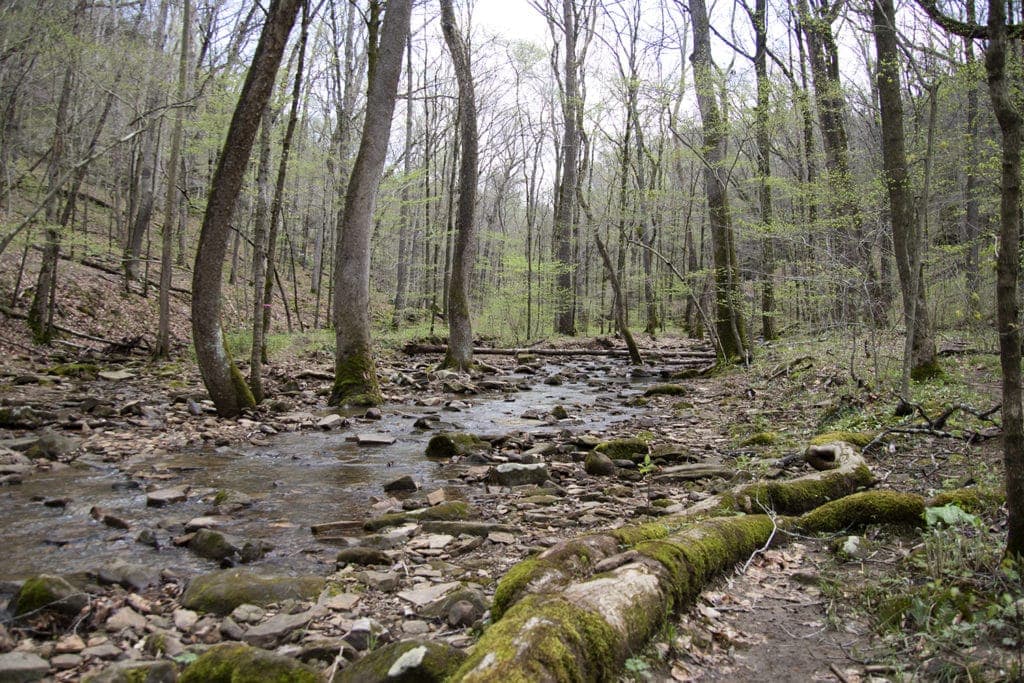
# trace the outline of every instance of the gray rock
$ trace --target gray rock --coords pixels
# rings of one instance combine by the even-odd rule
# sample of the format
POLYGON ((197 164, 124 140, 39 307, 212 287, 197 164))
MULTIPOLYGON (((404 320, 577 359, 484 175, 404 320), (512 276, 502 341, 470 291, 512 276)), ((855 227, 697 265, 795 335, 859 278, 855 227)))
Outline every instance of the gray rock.
POLYGON ((398 575, 392 572, 365 571, 358 573, 357 578, 368 587, 385 592, 393 591, 398 586, 398 575))
POLYGON ((122 655, 122 650, 109 642, 105 642, 94 646, 85 648, 81 654, 85 657, 89 657, 101 659, 116 659, 122 655))
POLYGON ((29 406, 4 406, 0 408, 0 427, 15 429, 34 429, 40 426, 43 422, 43 417, 29 406))
POLYGON ((233 619, 229 615, 220 623, 219 632, 226 640, 242 640, 247 631, 233 619))
POLYGON ((419 488, 411 476, 406 475, 383 485, 383 490, 388 493, 401 492, 414 492, 419 488))
POLYGON ((244 634, 243 639, 248 644, 269 649, 275 647, 285 641, 293 632, 304 627, 313 619, 324 614, 323 610, 316 608, 295 614, 278 614, 262 624, 249 628, 244 634))
POLYGON ((105 622, 105 630, 113 632, 119 632, 125 629, 131 629, 141 635, 144 631, 147 623, 145 618, 130 607, 125 606, 119 609, 105 622))
POLYGON ((158 570, 149 568, 142 565, 129 563, 119 559, 115 559, 98 570, 97 577, 101 583, 115 584, 131 590, 140 591, 160 583, 160 575, 158 570))
POLYGON ((316 683, 321 680, 317 672, 295 660, 240 643, 224 643, 212 647, 186 668, 180 679, 180 683, 209 683, 213 681, 288 681, 294 683, 316 683))
POLYGON ((0 681, 7 683, 24 683, 41 680, 47 673, 50 667, 49 663, 37 655, 26 652, 12 652, 0 655, 0 681))
POLYGON ((187 501, 188 486, 178 486, 151 491, 147 495, 147 505, 150 506, 158 507, 180 502, 187 501))
POLYGON ((531 464, 504 463, 490 469, 487 476, 488 483, 504 486, 516 486, 532 484, 542 484, 550 478, 547 467, 543 463, 531 464))
POLYGON ((201 557, 219 562, 233 557, 240 552, 242 544, 240 539, 209 529, 199 529, 188 543, 188 548, 201 557))
POLYGON ((257 623, 265 618, 266 614, 265 610, 258 606, 249 604, 239 606, 232 611, 230 617, 236 621, 242 623, 257 623))
POLYGON ((140 680, 149 683, 175 683, 178 678, 177 670, 173 662, 165 661, 125 661, 115 663, 107 667, 98 674, 85 678, 85 683, 135 683, 140 680))
POLYGON ((593 476, 611 476, 615 474, 617 470, 616 464, 605 454, 595 451, 591 451, 585 459, 584 468, 587 473, 593 476))
POLYGON ((89 596, 60 576, 42 574, 26 580, 13 600, 15 616, 23 616, 30 613, 49 612, 71 617, 76 616, 89 602, 89 596))
POLYGON ((390 566, 392 562, 391 558, 381 550, 373 548, 358 546, 346 548, 339 551, 336 560, 339 565, 348 564, 354 564, 363 566, 374 565, 386 565, 390 566))
POLYGON ((456 432, 446 432, 433 436, 428 443, 425 454, 429 458, 447 458, 457 456, 466 456, 484 453, 490 450, 490 443, 472 434, 456 432))
POLYGON ((37 441, 26 451, 26 455, 31 458, 45 458, 51 460, 55 460, 77 449, 80 441, 65 436, 49 429, 44 429, 37 441))
POLYGON ((50 666, 59 671, 74 669, 82 663, 83 659, 80 655, 70 653, 55 655, 50 661, 50 666))
POLYGON ((325 580, 318 576, 286 576, 266 575, 243 569, 230 569, 197 576, 190 581, 181 601, 186 609, 229 614, 238 606, 246 603, 263 606, 288 599, 315 599, 323 589, 325 580))
POLYGON ((463 628, 472 626, 484 614, 475 605, 467 600, 459 600, 450 606, 447 612, 446 619, 447 623, 454 628, 463 628))
POLYGON ((345 635, 345 640, 356 650, 363 651, 378 643, 390 642, 391 636, 387 628, 377 621, 369 618, 363 618, 354 621, 348 634, 345 635))

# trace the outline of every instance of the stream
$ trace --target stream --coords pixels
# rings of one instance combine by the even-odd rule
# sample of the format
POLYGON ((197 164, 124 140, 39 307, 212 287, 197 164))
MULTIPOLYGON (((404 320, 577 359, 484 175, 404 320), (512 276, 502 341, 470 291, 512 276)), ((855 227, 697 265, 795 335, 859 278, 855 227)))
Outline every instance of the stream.
POLYGON ((623 407, 623 397, 638 394, 638 388, 618 363, 583 363, 544 367, 531 389, 510 394, 482 394, 456 399, 470 405, 459 412, 401 404, 382 407, 382 421, 353 420, 349 428, 336 431, 305 430, 269 436, 267 445, 200 449, 131 459, 116 466, 92 463, 32 475, 21 485, 0 489, 0 580, 18 579, 39 573, 62 573, 92 570, 116 558, 135 564, 187 574, 212 570, 218 565, 170 542, 190 519, 209 514, 211 494, 225 488, 253 497, 252 506, 232 513, 216 529, 248 541, 266 541, 274 549, 254 564, 275 571, 327 573, 333 570, 337 547, 315 540, 309 526, 342 519, 361 520, 374 514, 369 508, 375 498, 384 498, 382 485, 408 474, 427 492, 443 486, 450 490, 468 487, 459 477, 461 466, 427 460, 422 453, 434 431, 413 428, 415 420, 431 413, 458 431, 487 434, 529 432, 540 438, 566 430, 599 433, 637 414, 639 409, 623 407), (147 507, 146 484, 157 488, 190 485, 188 500, 163 507, 147 507), (528 411, 548 413, 556 405, 566 406, 571 418, 554 425, 521 416, 528 411), (89 514, 94 506, 129 523, 130 529, 110 528, 89 514), (357 445, 351 438, 369 433, 396 438, 392 445, 357 445), (547 372, 571 370, 563 385, 549 386, 539 381, 547 372), (157 549, 135 541, 144 528, 156 533, 157 549))

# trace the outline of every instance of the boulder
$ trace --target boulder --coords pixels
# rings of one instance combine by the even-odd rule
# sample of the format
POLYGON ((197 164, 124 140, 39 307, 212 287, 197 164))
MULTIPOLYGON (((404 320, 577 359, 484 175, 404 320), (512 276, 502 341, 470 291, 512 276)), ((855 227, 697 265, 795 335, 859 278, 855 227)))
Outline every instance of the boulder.
POLYGON ((88 605, 89 597, 85 592, 74 586, 61 576, 41 574, 24 582, 14 599, 14 616, 22 616, 38 612, 49 612, 70 617, 77 616, 82 609, 88 605))
POLYGON ((34 444, 27 449, 26 455, 31 458, 43 458, 51 460, 55 460, 75 450, 79 445, 79 441, 62 435, 50 429, 44 429, 34 444))
POLYGON ((47 673, 49 669, 49 663, 37 655, 27 652, 16 651, 0 655, 0 681, 7 683, 27 683, 41 680, 47 673))
POLYGON ((267 621, 250 628, 244 633, 243 640, 250 645, 268 648, 275 647, 285 641, 293 632, 304 627, 315 618, 325 613, 322 608, 315 608, 295 614, 278 614, 267 621))
POLYGON ((188 543, 189 549, 204 558, 219 562, 231 558, 241 551, 242 544, 240 540, 228 535, 209 529, 199 529, 188 543))
POLYGON ((448 458, 456 456, 465 456, 484 453, 490 449, 489 443, 472 434, 456 432, 445 432, 432 437, 428 443, 425 454, 429 458, 448 458))
POLYGON ((14 429, 34 429, 43 424, 43 418, 34 409, 29 406, 2 406, 0 409, 0 427, 14 429))
POLYGON ((594 476, 611 476, 615 474, 617 470, 617 466, 606 454, 596 451, 591 451, 587 456, 584 463, 584 468, 587 473, 594 476))
POLYGON ((432 641, 421 641, 412 640, 394 643, 375 650, 335 675, 332 683, 439 683, 447 679, 461 664, 466 657, 464 653, 448 644, 432 641))
POLYGON ((504 486, 516 486, 532 484, 542 484, 550 478, 546 465, 542 463, 530 464, 504 463, 490 469, 486 478, 488 483, 504 486))
POLYGON ((324 587, 325 579, 317 576, 296 576, 264 575, 247 569, 228 569, 201 575, 192 579, 182 597, 182 605, 188 609, 225 615, 231 613, 238 606, 246 603, 262 606, 288 599, 315 599, 324 587))
POLYGON ((411 476, 406 475, 383 485, 383 490, 388 493, 403 492, 415 492, 418 488, 416 483, 411 476))
POLYGON ((336 558, 338 565, 352 564, 364 566, 375 565, 392 565, 392 560, 388 555, 379 549, 358 546, 341 549, 336 558))
POLYGON ((320 679, 315 670, 293 659, 277 655, 267 651, 237 643, 227 643, 214 646, 202 655, 186 668, 180 679, 180 683, 215 683, 219 681, 245 682, 268 681, 288 681, 292 683, 319 683, 320 679))
POLYGON ((648 444, 644 441, 637 438, 622 438, 602 442, 595 447, 596 451, 603 453, 613 459, 628 459, 636 461, 641 460, 649 453, 648 444))
POLYGON ((148 568, 142 565, 132 564, 119 559, 116 559, 98 569, 97 577, 101 583, 120 585, 125 588, 136 591, 140 591, 160 583, 160 575, 158 570, 148 568))

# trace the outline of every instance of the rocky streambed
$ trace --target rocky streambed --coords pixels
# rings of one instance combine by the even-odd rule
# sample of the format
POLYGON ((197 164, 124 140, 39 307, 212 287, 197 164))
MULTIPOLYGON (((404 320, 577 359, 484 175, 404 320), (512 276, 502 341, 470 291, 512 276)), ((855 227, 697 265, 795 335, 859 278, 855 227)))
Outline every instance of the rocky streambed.
MULTIPOLYGON (((642 398, 652 388, 648 377, 639 386, 615 361, 548 366, 538 362, 472 378, 412 368, 394 373, 387 391, 396 402, 379 411, 336 414, 292 404, 289 410, 250 416, 234 424, 245 440, 226 438, 200 402, 191 398, 164 406, 142 406, 136 418, 161 424, 164 443, 205 424, 201 448, 152 447, 130 457, 111 458, 111 449, 96 446, 124 440, 78 417, 91 433, 67 457, 5 451, 7 487, 0 487, 0 575, 5 627, 0 638, 1 679, 128 680, 121 669, 144 667, 152 680, 168 680, 217 642, 244 643, 260 651, 216 649, 212 656, 259 655, 269 649, 286 658, 279 664, 322 677, 349 676, 365 653, 390 642, 416 638, 456 649, 439 658, 455 662, 487 620, 496 580, 515 562, 568 536, 671 513, 709 494, 687 483, 732 475, 714 455, 709 442, 675 443, 657 436, 668 420, 679 418, 672 398, 642 398), (643 477, 644 456, 652 454, 662 471, 643 477), (442 457, 426 458, 428 444, 442 457), (641 433, 645 439, 612 440, 641 433)), ((420 653, 421 663, 437 660, 420 653)))

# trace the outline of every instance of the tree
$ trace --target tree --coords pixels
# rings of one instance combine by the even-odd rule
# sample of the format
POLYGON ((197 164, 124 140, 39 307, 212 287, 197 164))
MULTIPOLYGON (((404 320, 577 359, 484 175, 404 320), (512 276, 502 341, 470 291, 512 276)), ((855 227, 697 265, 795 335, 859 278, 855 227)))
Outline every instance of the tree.
POLYGON ((403 50, 410 28, 411 0, 390 0, 377 43, 375 22, 380 10, 379 0, 372 0, 368 68, 368 85, 365 118, 359 149, 350 177, 338 238, 334 267, 335 374, 330 403, 375 404, 382 402, 373 358, 369 310, 370 240, 373 214, 388 145, 403 57, 403 50))
POLYGON ((230 222, 262 114, 269 100, 288 37, 302 0, 271 0, 266 20, 234 112, 213 178, 199 238, 192 284, 192 328, 197 360, 202 378, 220 416, 235 416, 243 409, 255 405, 254 397, 241 374, 227 354, 221 327, 221 295, 223 266, 230 234, 230 222))
POLYGON ((442 15, 441 25, 446 43, 452 59, 458 84, 458 112, 461 153, 456 221, 456 237, 449 288, 448 307, 449 339, 444 366, 467 371, 472 363, 472 331, 468 295, 469 277, 474 259, 472 251, 475 228, 475 210, 478 175, 478 157, 477 118, 475 96, 468 45, 458 32, 451 0, 440 0, 442 15))
POLYGON ((872 0, 873 27, 878 60, 877 69, 877 86, 881 113, 883 169, 888 192, 893 242, 901 290, 906 331, 906 349, 900 395, 904 401, 909 401, 909 382, 911 375, 918 376, 934 373, 937 368, 937 355, 926 303, 920 239, 911 196, 904 140, 903 113, 899 55, 895 26, 895 11, 892 0, 872 0))
POLYGON ((917 0, 918 4, 944 29, 968 39, 989 39, 985 54, 985 64, 989 93, 1001 134, 1000 218, 997 263, 996 302, 1002 385, 1002 424, 1006 496, 1008 515, 1006 555, 1024 560, 1024 415, 1022 411, 1021 334, 1019 304, 1017 294, 1020 269, 1021 223, 1021 159, 1024 118, 1011 92, 1007 64, 1010 35, 1018 39, 1024 34, 1024 26, 1008 24, 1004 0, 989 0, 987 26, 976 24, 972 19, 962 22, 942 13, 934 0, 917 0))
POLYGON ((717 103, 718 80, 715 76, 715 66, 711 56, 709 18, 704 0, 690 0, 690 11, 693 23, 694 49, 691 57, 704 138, 703 152, 704 162, 704 177, 713 251, 716 307, 715 324, 720 360, 725 363, 746 359, 749 355, 741 306, 739 272, 736 260, 733 227, 724 173, 727 169, 725 154, 726 137, 725 122, 717 103))

